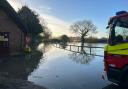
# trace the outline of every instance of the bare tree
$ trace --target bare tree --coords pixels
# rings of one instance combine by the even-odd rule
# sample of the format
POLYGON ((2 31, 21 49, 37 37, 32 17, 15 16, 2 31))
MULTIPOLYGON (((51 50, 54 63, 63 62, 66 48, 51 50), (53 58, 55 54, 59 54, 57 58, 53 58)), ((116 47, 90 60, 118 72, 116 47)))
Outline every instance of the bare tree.
POLYGON ((97 28, 96 27, 91 21, 87 20, 82 20, 84 21, 78 21, 71 25, 71 27, 70 27, 73 32, 79 35, 80 35, 81 39, 81 43, 83 43, 80 45, 84 46, 85 41, 85 37, 89 35, 89 33, 95 33, 97 28))

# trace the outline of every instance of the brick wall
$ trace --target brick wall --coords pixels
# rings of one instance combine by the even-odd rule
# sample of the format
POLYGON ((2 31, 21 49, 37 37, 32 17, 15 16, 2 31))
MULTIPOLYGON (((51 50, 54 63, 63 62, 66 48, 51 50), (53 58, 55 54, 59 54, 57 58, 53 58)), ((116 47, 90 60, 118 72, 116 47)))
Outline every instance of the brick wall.
POLYGON ((4 11, 0 10, 0 32, 9 32, 9 41, 10 53, 14 53, 21 52, 23 50, 24 46, 24 35, 22 31, 20 29, 13 21, 9 16, 8 18, 8 16, 4 11))

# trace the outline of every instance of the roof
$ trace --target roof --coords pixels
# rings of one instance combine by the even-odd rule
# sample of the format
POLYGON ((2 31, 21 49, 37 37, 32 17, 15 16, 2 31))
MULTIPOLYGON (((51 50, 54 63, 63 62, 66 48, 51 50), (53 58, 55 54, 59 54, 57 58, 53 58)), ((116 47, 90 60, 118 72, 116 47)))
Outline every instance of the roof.
POLYGON ((111 17, 111 19, 114 19, 123 17, 127 17, 128 15, 128 13, 123 13, 125 14, 122 14, 111 17))
POLYGON ((21 31, 27 34, 27 30, 24 24, 19 17, 17 13, 13 8, 8 2, 9 1, 4 0, 0 0, 0 9, 4 10, 9 17, 12 18, 12 19, 15 23, 20 29, 21 31))
POLYGON ((123 13, 125 14, 122 14, 111 17, 108 23, 109 26, 111 23, 111 21, 112 23, 114 19, 125 17, 128 17, 128 13, 123 13))

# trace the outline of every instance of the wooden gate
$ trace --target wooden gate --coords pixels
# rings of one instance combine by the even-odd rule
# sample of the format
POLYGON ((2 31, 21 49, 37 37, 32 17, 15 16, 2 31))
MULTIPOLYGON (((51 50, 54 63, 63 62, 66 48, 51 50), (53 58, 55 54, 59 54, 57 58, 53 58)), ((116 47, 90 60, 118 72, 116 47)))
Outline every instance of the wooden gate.
POLYGON ((7 32, 0 32, 0 56, 4 56, 9 55, 9 33, 7 32))

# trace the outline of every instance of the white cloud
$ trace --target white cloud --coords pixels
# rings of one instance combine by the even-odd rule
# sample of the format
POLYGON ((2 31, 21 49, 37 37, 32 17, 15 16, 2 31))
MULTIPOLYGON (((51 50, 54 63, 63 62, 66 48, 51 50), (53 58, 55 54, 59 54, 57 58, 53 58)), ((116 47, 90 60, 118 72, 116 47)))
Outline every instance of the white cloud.
POLYGON ((35 6, 29 6, 32 10, 36 11, 39 15, 43 13, 44 15, 44 13, 47 14, 51 14, 52 12, 52 8, 48 6, 41 6, 35 7, 37 6, 33 7, 35 6))
POLYGON ((53 36, 59 36, 64 34, 69 35, 71 35, 71 32, 69 31, 70 23, 69 23, 58 18, 54 16, 46 14, 41 14, 41 17, 45 19, 45 20, 48 24, 48 28, 53 32, 53 36))
POLYGON ((52 15, 52 8, 47 6, 39 6, 35 8, 31 7, 31 8, 37 12, 38 14, 39 12, 40 20, 45 20, 49 29, 51 30, 53 36, 57 36, 55 37, 65 34, 70 36, 71 34, 70 30, 69 32, 70 23, 63 20, 59 18, 52 15))
MULTIPOLYGON (((34 10, 38 13, 39 13, 39 14, 41 18, 45 19, 45 20, 47 23, 48 28, 52 31, 54 37, 55 36, 59 36, 65 34, 70 35, 71 33, 69 30, 70 23, 67 22, 62 20, 63 19, 60 19, 52 15, 51 16, 52 10, 52 8, 47 6, 38 6, 34 7, 36 6, 31 6, 29 5, 30 8, 34 10)), ((8 0, 11 5, 12 5, 17 11, 19 7, 20 9, 24 4, 25 6, 25 1, 28 1, 26 0, 22 0, 24 1, 18 0, 8 0)))
POLYGON ((104 37, 108 38, 108 33, 106 32, 107 33, 100 31, 99 31, 95 34, 92 35, 95 37, 100 38, 104 37))
MULTIPOLYGON (((30 1, 33 2, 30 0, 21 0, 23 1, 19 0, 8 0, 11 5, 16 9, 14 10, 18 10, 18 8, 20 8, 24 5, 28 5, 31 9, 36 11, 40 16, 40 17, 44 19, 47 23, 48 28, 52 31, 53 36, 59 36, 65 34, 70 36, 74 36, 74 34, 69 30, 71 23, 65 21, 59 18, 52 15, 52 8, 48 6, 42 5, 36 6, 32 5, 34 4, 30 5, 29 4, 30 1), (28 2, 27 4, 25 3, 28 2)), ((96 34, 92 34, 95 36, 99 38, 103 37, 107 37, 107 36, 105 32, 98 31, 98 33, 96 34)))
POLYGON ((8 0, 8 1, 17 12, 18 8, 21 8, 23 4, 24 3, 20 2, 20 0, 8 0))

